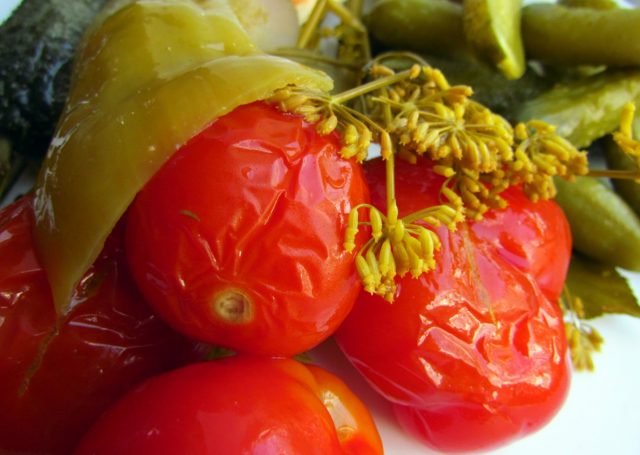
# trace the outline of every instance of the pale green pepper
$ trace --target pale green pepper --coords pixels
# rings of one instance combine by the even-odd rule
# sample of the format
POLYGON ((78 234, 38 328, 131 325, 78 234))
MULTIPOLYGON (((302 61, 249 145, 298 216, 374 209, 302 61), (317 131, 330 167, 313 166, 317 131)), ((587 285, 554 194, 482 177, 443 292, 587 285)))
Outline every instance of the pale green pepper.
POLYGON ((231 111, 237 106, 268 97, 277 89, 293 85, 329 91, 333 83, 327 75, 289 60, 264 54, 252 41, 227 0, 189 1, 169 0, 116 2, 89 31, 79 53, 70 96, 37 182, 35 197, 36 228, 35 237, 38 254, 47 273, 57 308, 61 312, 68 307, 74 286, 99 253, 106 238, 141 188, 179 147, 217 118, 231 111))

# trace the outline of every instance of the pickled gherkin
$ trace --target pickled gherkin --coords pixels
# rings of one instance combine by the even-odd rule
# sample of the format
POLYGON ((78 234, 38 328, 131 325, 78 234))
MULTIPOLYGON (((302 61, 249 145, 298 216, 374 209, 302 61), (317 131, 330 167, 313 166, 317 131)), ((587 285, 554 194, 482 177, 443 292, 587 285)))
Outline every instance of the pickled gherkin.
POLYGON ((501 72, 509 79, 518 79, 525 73, 525 59, 520 30, 522 0, 464 0, 463 7, 463 23, 466 39, 474 50, 494 63, 501 72))
POLYGON ((578 147, 586 147, 596 140, 617 129, 623 106, 630 101, 640 101, 640 71, 622 71, 618 72, 606 72, 564 84, 559 84, 541 95, 522 104, 515 112, 515 118, 519 121, 527 121, 533 119, 539 119, 557 126, 557 132, 578 147))
POLYGON ((383 0, 376 3, 367 16, 367 25, 372 36, 386 46, 403 49, 418 51, 440 56, 467 55, 469 50, 464 37, 462 18, 463 10, 461 5, 445 0, 383 0))
POLYGON ((577 177, 575 182, 568 182, 562 179, 556 179, 557 194, 556 199, 564 211, 570 224, 575 249, 584 254, 603 263, 635 271, 640 271, 640 220, 630 207, 625 203, 623 199, 597 179, 592 177, 577 177))
POLYGON ((591 8, 576 8, 559 5, 538 3, 526 6, 522 12, 522 33, 527 57, 547 63, 555 63, 565 65, 579 64, 617 66, 623 67, 640 65, 640 9, 624 9, 620 8, 603 10, 591 8))
MULTIPOLYGON (((542 3, 531 4, 519 10, 513 0, 483 0, 483 12, 479 19, 468 15, 467 22, 463 27, 463 8, 457 3, 444 0, 383 0, 375 4, 369 15, 368 24, 374 37, 387 48, 406 49, 439 56, 465 55, 487 41, 487 32, 494 49, 502 50, 497 55, 507 55, 506 50, 518 50, 517 41, 521 38, 526 58, 552 64, 627 67, 640 65, 640 9, 607 8, 603 4, 608 0, 602 0, 602 7, 572 7, 542 3), (521 16, 521 28, 515 26, 519 11, 521 16), (487 23, 486 17, 504 18, 487 23), (466 39, 463 30, 467 28, 466 39)), ((517 51, 511 53, 513 63, 519 59, 517 51)))

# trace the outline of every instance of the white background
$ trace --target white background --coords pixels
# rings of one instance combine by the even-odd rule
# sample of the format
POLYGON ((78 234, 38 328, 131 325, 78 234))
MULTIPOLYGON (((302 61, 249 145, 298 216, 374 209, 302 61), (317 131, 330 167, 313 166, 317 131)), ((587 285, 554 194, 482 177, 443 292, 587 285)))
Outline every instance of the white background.
MULTIPOLYGON (((596 373, 575 373, 567 401, 555 419, 539 432, 491 453, 503 455, 573 454, 588 455, 640 455, 640 344, 640 320, 625 316, 608 316, 592 321, 604 338, 603 352, 595 356, 596 373)), ((387 455, 411 455, 435 453, 405 434, 395 423, 389 407, 359 376, 340 354, 332 342, 327 342, 313 352, 313 356, 328 369, 337 373, 355 390, 371 409, 381 434, 387 455)), ((19 0, 0 0, 0 20, 10 12, 19 0)), ((640 274, 628 274, 636 293, 640 297, 640 274)))

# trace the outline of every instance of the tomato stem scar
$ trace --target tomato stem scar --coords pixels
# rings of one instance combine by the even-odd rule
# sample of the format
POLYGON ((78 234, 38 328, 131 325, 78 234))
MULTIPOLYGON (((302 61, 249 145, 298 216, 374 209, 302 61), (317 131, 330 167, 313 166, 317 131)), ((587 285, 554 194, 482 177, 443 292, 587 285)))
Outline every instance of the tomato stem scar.
POLYGON ((238 289, 226 289, 216 295, 213 301, 212 307, 214 315, 225 322, 232 324, 242 324, 250 322, 253 318, 253 304, 250 298, 238 289))

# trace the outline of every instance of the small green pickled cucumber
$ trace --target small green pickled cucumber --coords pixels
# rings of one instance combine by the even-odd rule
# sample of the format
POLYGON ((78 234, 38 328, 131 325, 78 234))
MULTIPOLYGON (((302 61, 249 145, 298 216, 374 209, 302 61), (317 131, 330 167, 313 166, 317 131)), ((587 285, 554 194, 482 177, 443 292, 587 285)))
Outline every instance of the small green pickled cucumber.
POLYGON ((391 47, 428 53, 441 56, 448 56, 468 53, 468 47, 465 41, 462 22, 462 6, 447 0, 383 0, 376 3, 367 16, 367 25, 373 37, 385 45, 391 47))
POLYGON ((519 121, 527 121, 533 119, 539 119, 557 126, 557 132, 578 147, 586 147, 595 140, 617 129, 623 106, 630 101, 640 101, 640 71, 621 71, 617 72, 605 72, 563 84, 558 84, 543 94, 522 104, 516 109, 515 118, 519 121))
POLYGON ((592 258, 607 264, 624 268, 629 270, 640 271, 640 220, 632 209, 627 205, 623 199, 597 179, 590 177, 577 177, 574 182, 568 182, 562 179, 555 180, 558 193, 555 199, 563 209, 569 221, 573 238, 573 245, 576 250, 592 258))
POLYGON ((495 64, 505 77, 509 79, 518 79, 524 74, 526 66, 520 30, 522 1, 518 0, 463 0, 463 26, 466 38, 471 47, 479 54, 495 64))
POLYGON ((547 63, 622 66, 640 66, 640 9, 603 9, 566 7, 561 5, 536 3, 524 7, 522 13, 522 33, 527 57, 547 63))

